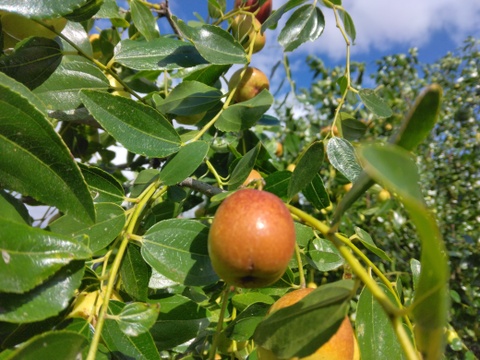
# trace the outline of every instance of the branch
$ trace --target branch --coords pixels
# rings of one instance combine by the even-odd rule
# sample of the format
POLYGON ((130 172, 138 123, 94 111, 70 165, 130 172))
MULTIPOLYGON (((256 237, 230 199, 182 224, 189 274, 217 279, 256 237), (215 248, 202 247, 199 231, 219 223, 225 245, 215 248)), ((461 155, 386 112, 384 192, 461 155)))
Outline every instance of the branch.
POLYGON ((192 189, 202 193, 207 196, 210 197, 221 193, 225 191, 219 188, 203 182, 190 177, 177 184, 179 185, 178 186, 191 188, 192 189))

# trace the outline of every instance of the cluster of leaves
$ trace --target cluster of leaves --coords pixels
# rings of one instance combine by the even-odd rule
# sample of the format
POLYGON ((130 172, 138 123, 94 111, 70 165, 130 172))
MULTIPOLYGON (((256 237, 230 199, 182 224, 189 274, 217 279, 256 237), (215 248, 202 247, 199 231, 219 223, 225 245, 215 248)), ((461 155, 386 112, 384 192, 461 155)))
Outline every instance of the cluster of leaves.
MULTIPOLYGON (((315 117, 306 122, 295 121, 288 107, 285 122, 266 114, 275 100, 268 90, 243 103, 232 103, 234 90, 222 92, 222 79, 233 64, 248 66, 252 55, 228 31, 228 22, 239 10, 225 12, 220 5, 217 17, 188 24, 172 15, 167 3, 155 4, 132 0, 128 10, 120 9, 114 0, 68 0, 56 3, 40 1, 34 6, 0 1, 0 10, 17 13, 41 23, 47 18, 65 16, 70 20, 56 39, 29 37, 0 57, 0 152, 9 155, 0 157, 0 249, 0 327, 2 358, 15 359, 29 357, 77 358, 81 352, 87 359, 125 357, 155 359, 165 356, 213 357, 218 354, 255 359, 254 343, 273 348, 288 342, 281 357, 306 355, 315 349, 301 345, 317 339, 324 343, 352 306, 355 310, 358 340, 363 358, 417 358, 416 349, 429 358, 438 358, 443 350, 442 340, 447 318, 447 261, 440 232, 425 204, 412 151, 427 137, 437 118, 442 91, 438 85, 428 86, 411 105, 401 110, 401 126, 384 145, 352 146, 371 125, 357 119, 356 109, 362 103, 369 120, 395 117, 389 104, 374 90, 361 88, 353 81, 350 69, 321 73, 326 83, 318 85, 313 95, 325 92, 322 121, 329 121, 330 131, 325 139, 315 117), (228 289, 212 269, 207 250, 208 227, 216 208, 227 193, 238 189, 254 167, 265 177, 264 189, 287 201, 296 221, 298 251, 282 279, 272 286, 256 290, 228 289), (422 253, 411 261, 411 277, 385 276, 384 264, 390 265, 392 256, 375 245, 374 228, 358 226, 363 220, 343 216, 376 181, 396 193, 414 224, 422 253), (274 320, 303 341, 285 338, 285 332, 272 333, 263 320, 270 304, 289 290, 313 282, 321 283, 339 269, 357 281, 338 281, 322 286, 306 303, 312 302, 307 318, 319 325, 303 330, 301 320, 292 325, 280 315, 274 320), (52 205, 59 213, 42 228, 35 227, 26 205, 52 205), (206 113, 195 127, 179 127, 174 118, 206 113), (88 34, 98 19, 110 22, 92 42, 88 34), (176 35, 159 33, 157 23, 164 16, 176 35), (126 162, 118 164, 113 144, 127 151, 126 162), (339 195, 338 186, 353 181, 351 192, 339 195), (284 143, 285 155, 274 154, 278 139, 284 143), (293 172, 285 171, 288 158, 297 165, 293 172), (332 220, 327 214, 332 203, 336 204, 332 220), (271 136, 279 129, 285 129, 277 139, 271 136), (417 330, 413 341, 413 321, 417 330)), ((316 40, 323 33, 324 15, 316 1, 290 0, 274 12, 261 27, 265 32, 284 16, 289 17, 278 38, 285 51, 292 51, 303 42, 316 40)), ((338 1, 324 1, 334 13, 348 46, 356 37, 353 21, 338 1)), ((211 7, 221 2, 209 0, 211 7)))

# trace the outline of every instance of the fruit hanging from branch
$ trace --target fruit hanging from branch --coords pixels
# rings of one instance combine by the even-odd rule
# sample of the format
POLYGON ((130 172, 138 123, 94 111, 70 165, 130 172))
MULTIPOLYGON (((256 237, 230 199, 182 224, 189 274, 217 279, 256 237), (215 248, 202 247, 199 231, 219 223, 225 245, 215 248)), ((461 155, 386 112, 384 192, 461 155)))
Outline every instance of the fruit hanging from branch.
POLYGON ((219 276, 230 285, 246 288, 255 288, 270 285, 279 279, 284 273, 293 254, 295 245, 295 232, 293 220, 286 206, 278 197, 269 192, 252 189, 244 189, 236 192, 223 201, 217 210, 209 232, 208 249, 213 267, 219 276))
MULTIPOLYGON (((345 317, 337 331, 327 342, 322 345, 312 354, 297 360, 360 360, 358 345, 349 318, 345 317)), ((303 288, 288 293, 275 302, 268 311, 268 315, 284 308, 293 305, 301 300, 315 289, 313 288, 303 288)), ((279 359, 272 351, 259 346, 257 349, 259 360, 277 360, 279 359)))
POLYGON ((253 98, 264 89, 269 89, 269 81, 266 75, 260 70, 256 68, 252 67, 248 67, 242 77, 243 69, 240 69, 233 74, 228 84, 229 92, 236 88, 233 100, 237 103, 249 100, 253 98))
POLYGON ((255 13, 256 18, 263 24, 270 15, 272 11, 272 0, 267 0, 260 6, 260 0, 235 0, 234 7, 235 9, 240 8, 250 12, 255 13))
POLYGON ((243 47, 247 50, 249 49, 253 40, 253 49, 252 53, 256 53, 260 51, 264 48, 266 41, 266 35, 260 31, 261 25, 259 21, 254 17, 246 15, 239 15, 233 20, 231 28, 232 28, 232 33, 235 39, 241 43, 243 47))

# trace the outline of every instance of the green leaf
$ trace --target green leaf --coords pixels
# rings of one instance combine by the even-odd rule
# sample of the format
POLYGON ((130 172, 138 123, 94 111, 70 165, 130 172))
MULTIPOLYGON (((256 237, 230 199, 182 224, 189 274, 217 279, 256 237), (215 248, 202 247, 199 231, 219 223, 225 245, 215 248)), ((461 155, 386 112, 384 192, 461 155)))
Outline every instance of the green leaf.
POLYGON ((51 359, 62 359, 68 360, 82 358, 82 351, 87 347, 88 343, 87 338, 75 332, 64 330, 59 331, 49 331, 33 337, 19 347, 8 356, 8 360, 28 360, 51 359))
POLYGON ((368 128, 364 122, 357 120, 351 117, 345 117, 345 114, 341 114, 342 119, 341 126, 343 136, 346 140, 351 141, 357 140, 361 138, 366 132, 368 128))
POLYGON ((291 199, 296 194, 304 189, 314 178, 319 171, 324 159, 324 145, 323 141, 315 141, 307 147, 305 149, 300 155, 289 183, 288 194, 288 199, 291 199))
POLYGON ((347 314, 349 301, 353 290, 353 281, 347 280, 342 280, 319 287, 293 305, 278 310, 270 315, 258 325, 254 335, 255 342, 265 348, 270 350, 279 358, 304 357, 310 355, 329 339, 337 330, 347 314))
POLYGON ((345 31, 350 38, 353 43, 355 43, 356 35, 356 31, 355 26, 353 20, 347 11, 341 9, 340 13, 344 26, 345 31))
POLYGON ((96 203, 109 202, 121 205, 124 199, 124 190, 120 182, 110 174, 99 168, 92 166, 87 166, 79 163, 80 168, 90 190, 94 202, 96 203))
MULTIPOLYGON (((161 360, 160 356, 154 342, 152 335, 148 332, 141 333, 137 336, 130 336, 124 333, 121 329, 118 322, 107 318, 102 333, 102 338, 111 353, 115 353, 117 357, 136 359, 161 360)), ((112 315, 119 315, 126 305, 116 301, 109 301, 109 310, 112 315)))
POLYGON ((160 306, 157 302, 152 304, 133 302, 135 303, 130 303, 125 306, 118 315, 118 324, 123 333, 129 336, 137 336, 148 331, 152 327, 156 320, 160 311, 160 306))
POLYGON ((39 37, 32 37, 23 41, 17 45, 14 53, 6 56, 0 57, 0 71, 28 87, 29 89, 33 89, 44 83, 61 63, 62 56, 62 52, 58 43, 51 39, 39 37))
POLYGON ((122 261, 120 269, 120 276, 125 292, 130 295, 133 299, 141 301, 146 301, 148 296, 148 286, 150 274, 150 269, 143 259, 137 246, 133 244, 129 244, 126 254, 122 261))
POLYGON ((2 310, 0 313, 0 321, 16 323, 28 323, 40 321, 56 315, 66 308, 70 304, 70 300, 80 285, 84 274, 85 266, 83 261, 73 261, 63 267, 42 284, 27 293, 22 294, 0 293, 0 307, 2 310))
POLYGON ((0 153, 9 155, 0 157, 0 176, 2 187, 28 195, 47 204, 55 206, 62 211, 83 220, 93 222, 95 216, 92 199, 81 173, 67 148, 45 116, 43 109, 37 110, 36 106, 38 102, 33 103, 29 101, 33 94, 26 98, 24 95, 28 90, 17 91, 22 85, 0 73, 0 102, 2 110, 0 117, 0 153), (36 176, 31 176, 33 170, 36 176))
POLYGON ((42 85, 35 89, 34 93, 46 104, 49 109, 54 110, 68 110, 75 109, 81 105, 81 101, 78 95, 81 89, 102 89, 107 90, 109 87, 109 83, 106 77, 98 67, 89 62, 83 61, 73 61, 65 62, 64 60, 52 75, 42 85))
POLYGON ((236 294, 232 297, 232 303, 238 311, 244 311, 248 307, 254 304, 261 303, 266 304, 270 306, 274 303, 274 299, 269 295, 258 292, 249 292, 236 294))
POLYGON ((250 100, 229 106, 221 115, 215 123, 216 128, 222 131, 238 131, 247 129, 254 125, 270 107, 273 102, 273 97, 268 90, 264 89, 256 96, 250 100))
POLYGON ((238 188, 247 178, 254 166, 261 148, 261 144, 260 143, 250 150, 239 160, 232 173, 228 185, 228 190, 234 190, 238 188))
POLYGON ((411 259, 410 262, 410 267, 412 275, 413 285, 413 286, 414 291, 417 287, 421 272, 421 262, 415 259, 411 259))
POLYGON ((89 20, 99 11, 103 3, 103 0, 88 0, 84 5, 76 9, 71 13, 64 15, 68 20, 74 22, 83 22, 89 20))
POLYGON ((307 186, 303 191, 303 193, 306 198, 316 209, 320 210, 328 207, 331 203, 329 196, 322 179, 320 174, 316 174, 312 181, 307 186))
POLYGON ((130 1, 130 9, 133 22, 138 31, 144 36, 147 41, 154 39, 159 37, 159 33, 157 27, 156 20, 149 8, 143 3, 137 0, 130 1))
POLYGON ((21 293, 30 290, 43 282, 65 265, 74 260, 91 258, 91 252, 86 246, 71 239, 23 224, 13 222, 0 218, 0 247, 3 261, 0 261, 0 292, 21 293))
POLYGON ((215 88, 196 81, 184 81, 174 88, 162 102, 159 109, 164 113, 168 113, 178 115, 186 115, 197 114, 208 110, 218 103, 223 95, 222 92, 215 88))
POLYGON ((288 189, 290 181, 292 174, 292 172, 286 170, 284 171, 278 171, 271 174, 265 178, 265 185, 264 190, 272 193, 283 199, 287 200, 288 189))
POLYGON ((9 193, 4 190, 0 189, 0 218, 3 218, 5 220, 15 222, 20 224, 24 224, 31 225, 31 218, 26 207, 23 202, 13 196, 9 193))
POLYGON ((20 0, 12 2, 11 0, 0 0, 0 10, 5 10, 9 12, 13 12, 18 13, 26 17, 39 19, 55 17, 67 14, 73 11, 74 9, 79 7, 87 2, 87 0, 66 0, 58 2, 52 2, 49 0, 37 0, 33 2, 28 0, 20 0))
POLYGON ((89 90, 83 90, 79 95, 85 106, 98 122, 102 125, 105 130, 130 151, 134 153, 151 157, 165 157, 174 153, 180 149, 180 137, 172 126, 160 113, 148 106, 143 105, 132 100, 102 92, 89 90))
POLYGON ((68 215, 64 215, 53 222, 49 225, 51 231, 76 238, 77 240, 86 244, 90 249, 94 253, 107 247, 121 232, 125 224, 126 218, 124 209, 118 205, 111 203, 97 203, 95 206, 97 217, 95 224, 92 225, 81 222, 68 215))
POLYGON ((181 20, 174 18, 175 23, 185 38, 191 41, 203 58, 212 64, 220 65, 243 64, 247 63, 246 53, 242 45, 235 41, 232 35, 220 27, 206 24, 198 27, 191 27, 181 20))
POLYGON ((384 251, 377 247, 370 235, 369 233, 358 227, 354 227, 356 236, 365 247, 370 251, 382 259, 388 262, 392 262, 392 260, 384 251))
POLYGON ((334 245, 329 241, 324 239, 320 239, 316 238, 312 242, 313 249, 308 250, 307 254, 316 268, 320 271, 324 271, 325 272, 334 270, 341 266, 345 263, 344 259, 334 245))
POLYGON ((158 223, 149 229, 143 237, 141 252, 146 262, 160 273, 172 280, 185 285, 200 286, 209 285, 217 281, 218 277, 212 267, 207 249, 208 227, 199 222, 190 220, 180 219, 170 219, 158 223))
POLYGON ((302 44, 308 41, 314 41, 322 34, 325 26, 325 20, 322 11, 314 4, 308 4, 299 8, 292 14, 279 34, 278 41, 284 48, 286 52, 292 51, 302 44))
POLYGON ((237 316, 228 326, 224 331, 228 338, 237 341, 246 341, 250 339, 253 335, 258 325, 264 318, 270 306, 269 304, 260 302, 258 303, 254 303, 249 306, 239 314, 237 316))
MULTIPOLYGON (((362 358, 367 359, 389 359, 396 360, 405 359, 403 352, 388 316, 381 305, 374 298, 368 288, 364 287, 358 300, 356 322, 355 320, 357 338, 362 358)), ((378 283, 378 285, 392 302, 396 303, 395 298, 383 284, 378 283)))
POLYGON ((202 64, 208 63, 200 54, 195 47, 183 41, 173 39, 165 37, 162 37, 148 42, 144 41, 135 41, 127 39, 121 41, 115 48, 115 54, 114 56, 115 62, 135 70, 171 70, 191 67, 202 64))
POLYGON ((160 179, 166 186, 177 184, 192 174, 203 162, 209 150, 209 145, 203 141, 195 141, 197 142, 190 143, 182 147, 163 168, 160 173, 160 179))
POLYGON ((222 75, 229 69, 230 65, 199 65, 193 68, 183 70, 189 73, 181 74, 181 71, 179 71, 179 75, 184 75, 184 81, 195 81, 203 83, 207 85, 211 86, 215 85, 222 75))
POLYGON ((327 146, 327 155, 329 160, 333 167, 342 173, 346 178, 352 182, 354 182, 358 176, 362 171, 362 169, 358 163, 353 146, 346 140, 342 138, 334 137, 328 141, 327 146))
POLYGON ((181 295, 173 294, 158 300, 161 310, 157 322, 150 330, 151 333, 159 350, 169 350, 194 338, 209 325, 211 316, 210 312, 195 302, 181 295))
POLYGON ((374 90, 368 89, 363 89, 359 91, 359 95, 361 99, 364 104, 372 113, 381 118, 388 117, 392 115, 393 113, 391 109, 385 100, 377 95, 374 90))
POLYGON ((442 94, 442 89, 438 84, 428 86, 416 99, 415 104, 411 107, 409 112, 405 117, 399 130, 389 139, 389 143, 395 144, 407 150, 414 150, 428 135, 433 128, 438 118, 441 106, 442 94))
POLYGON ((269 28, 275 27, 280 19, 285 13, 298 6, 306 2, 306 0, 289 0, 273 12, 262 25, 262 32, 264 32, 269 28))
POLYGON ((420 180, 414 160, 408 151, 395 145, 382 146, 378 145, 371 145, 362 148, 360 154, 365 163, 365 170, 373 179, 382 184, 392 193, 396 193, 408 212, 420 238, 422 246, 421 259, 421 271, 412 306, 412 312, 416 322, 416 334, 418 347, 427 358, 439 358, 443 352, 443 330, 446 324, 448 308, 448 284, 449 272, 445 247, 439 228, 424 202, 422 192, 419 186, 420 180))

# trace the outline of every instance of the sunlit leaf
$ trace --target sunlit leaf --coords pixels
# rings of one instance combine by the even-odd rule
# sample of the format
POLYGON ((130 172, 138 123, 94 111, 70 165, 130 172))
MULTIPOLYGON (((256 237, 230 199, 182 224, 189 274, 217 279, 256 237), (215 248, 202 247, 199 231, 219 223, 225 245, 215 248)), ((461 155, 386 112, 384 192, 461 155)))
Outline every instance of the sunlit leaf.
POLYGON ((359 95, 362 101, 367 108, 378 117, 390 117, 393 113, 391 109, 388 105, 386 101, 377 95, 374 90, 368 89, 363 89, 359 91, 359 95))
POLYGON ((121 330, 128 336, 137 336, 148 331, 152 327, 156 320, 160 311, 160 306, 157 302, 152 304, 133 302, 135 303, 130 303, 125 306, 118 315, 118 324, 121 330))
POLYGON ((354 182, 362 170, 356 158, 355 150, 351 144, 346 140, 342 138, 334 137, 328 141, 327 146, 327 153, 330 163, 348 179, 352 182, 354 182))

